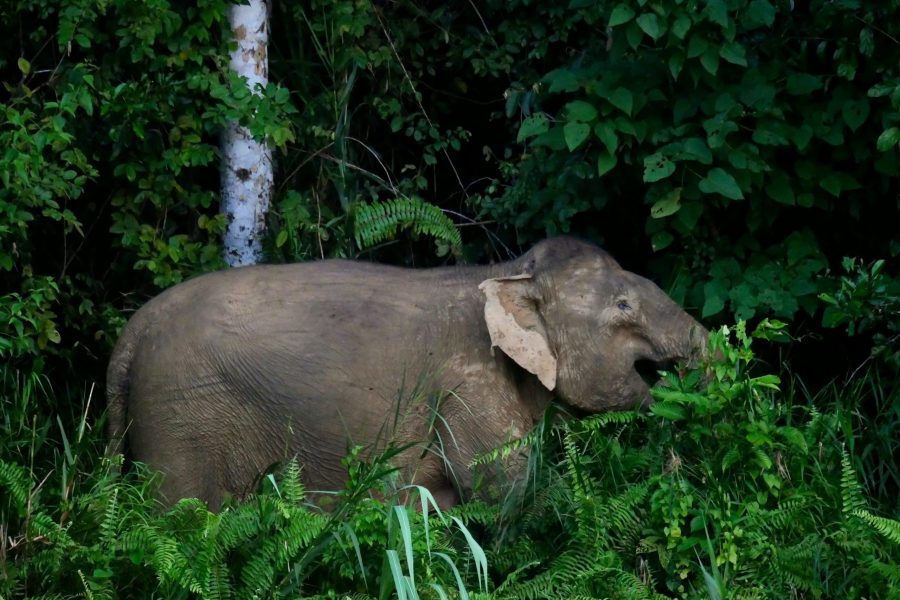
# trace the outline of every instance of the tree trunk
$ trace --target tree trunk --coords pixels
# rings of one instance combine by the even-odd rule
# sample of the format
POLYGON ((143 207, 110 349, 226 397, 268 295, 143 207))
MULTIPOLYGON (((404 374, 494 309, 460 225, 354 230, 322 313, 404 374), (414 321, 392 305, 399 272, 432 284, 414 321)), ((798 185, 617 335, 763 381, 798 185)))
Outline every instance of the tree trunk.
MULTIPOLYGON (((247 128, 232 121, 223 134, 222 194, 221 209, 229 222, 224 237, 224 253, 226 262, 231 266, 254 264, 261 260, 262 250, 261 241, 265 231, 265 218, 269 207, 273 184, 272 154, 266 144, 253 139, 247 128)), ((233 5, 230 11, 230 23, 238 48, 230 53, 230 66, 237 74, 246 78, 248 86, 255 93, 259 93, 258 86, 266 87, 268 71, 267 50, 268 38, 268 12, 265 0, 250 0, 249 5, 233 5)))

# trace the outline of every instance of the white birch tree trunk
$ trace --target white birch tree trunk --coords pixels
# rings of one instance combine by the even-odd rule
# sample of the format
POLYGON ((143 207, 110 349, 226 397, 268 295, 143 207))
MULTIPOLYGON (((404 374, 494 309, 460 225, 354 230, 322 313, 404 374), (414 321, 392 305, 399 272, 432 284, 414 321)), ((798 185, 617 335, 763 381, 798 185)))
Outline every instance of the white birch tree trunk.
MULTIPOLYGON (((231 266, 254 264, 260 261, 262 254, 261 241, 265 231, 265 218, 269 207, 273 186, 272 150, 265 144, 255 141, 247 128, 232 121, 223 133, 222 148, 223 161, 222 170, 221 210, 226 216, 228 224, 224 237, 225 260, 231 266)), ((238 74, 245 77, 251 90, 258 94, 257 86, 266 87, 268 72, 267 48, 268 42, 268 12, 265 0, 250 0, 249 5, 233 5, 230 10, 230 24, 238 48, 230 54, 230 66, 238 74)))

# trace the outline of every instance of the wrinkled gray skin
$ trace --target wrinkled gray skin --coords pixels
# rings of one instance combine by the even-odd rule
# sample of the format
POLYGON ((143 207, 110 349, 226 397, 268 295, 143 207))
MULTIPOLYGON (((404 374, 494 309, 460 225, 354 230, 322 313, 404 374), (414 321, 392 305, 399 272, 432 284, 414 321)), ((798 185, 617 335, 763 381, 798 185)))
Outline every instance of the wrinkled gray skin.
POLYGON ((245 496, 261 473, 275 462, 297 455, 308 490, 336 490, 346 481, 341 461, 351 443, 383 448, 386 442, 419 444, 397 458, 404 480, 428 487, 445 507, 469 496, 473 486, 472 458, 530 430, 554 394, 572 407, 591 412, 632 408, 650 402, 648 387, 635 369, 635 361, 691 360, 705 343, 706 331, 650 281, 623 269, 600 248, 569 237, 543 241, 517 260, 495 265, 414 270, 361 262, 331 260, 289 265, 244 267, 205 275, 175 286, 147 303, 129 320, 111 357, 107 375, 110 433, 116 449, 127 430, 131 457, 165 473, 161 491, 167 501, 196 496, 218 508, 225 495, 245 496))

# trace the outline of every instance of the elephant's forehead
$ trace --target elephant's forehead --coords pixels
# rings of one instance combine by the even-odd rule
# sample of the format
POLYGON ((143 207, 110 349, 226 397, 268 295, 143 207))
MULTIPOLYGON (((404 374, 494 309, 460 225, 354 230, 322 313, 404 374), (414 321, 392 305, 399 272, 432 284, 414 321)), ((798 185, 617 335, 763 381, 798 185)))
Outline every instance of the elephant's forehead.
POLYGON ((588 266, 581 266, 570 270, 557 280, 560 294, 583 297, 588 300, 625 293, 636 283, 629 275, 634 275, 619 268, 596 268, 588 266))

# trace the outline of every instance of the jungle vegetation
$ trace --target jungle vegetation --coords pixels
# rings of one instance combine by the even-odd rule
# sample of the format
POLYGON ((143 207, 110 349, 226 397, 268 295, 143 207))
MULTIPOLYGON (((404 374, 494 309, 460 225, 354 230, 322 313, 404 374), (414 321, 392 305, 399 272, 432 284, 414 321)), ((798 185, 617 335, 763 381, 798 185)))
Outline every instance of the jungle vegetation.
POLYGON ((2 0, 0 9, 0 598, 763 598, 900 599, 900 67, 899 0, 310 0, 272 3, 269 84, 256 95, 228 70, 229 33, 226 0, 2 0), (105 455, 103 373, 113 342, 130 313, 158 292, 198 273, 222 268, 218 141, 225 123, 238 120, 274 149, 276 181, 264 250, 268 263, 346 257, 420 267, 507 259, 545 236, 568 232, 600 243, 631 270, 652 278, 709 327, 722 360, 697 371, 668 373, 651 410, 562 419, 554 407, 527 438, 496 450, 497 456, 531 446, 530 478, 505 498, 437 512, 422 489, 398 493, 390 450, 372 459, 363 448, 348 448, 348 484, 331 513, 306 504, 299 465, 290 461, 260 480, 258 495, 215 514, 193 499, 163 510, 153 498, 154 477, 143 466, 105 455))

